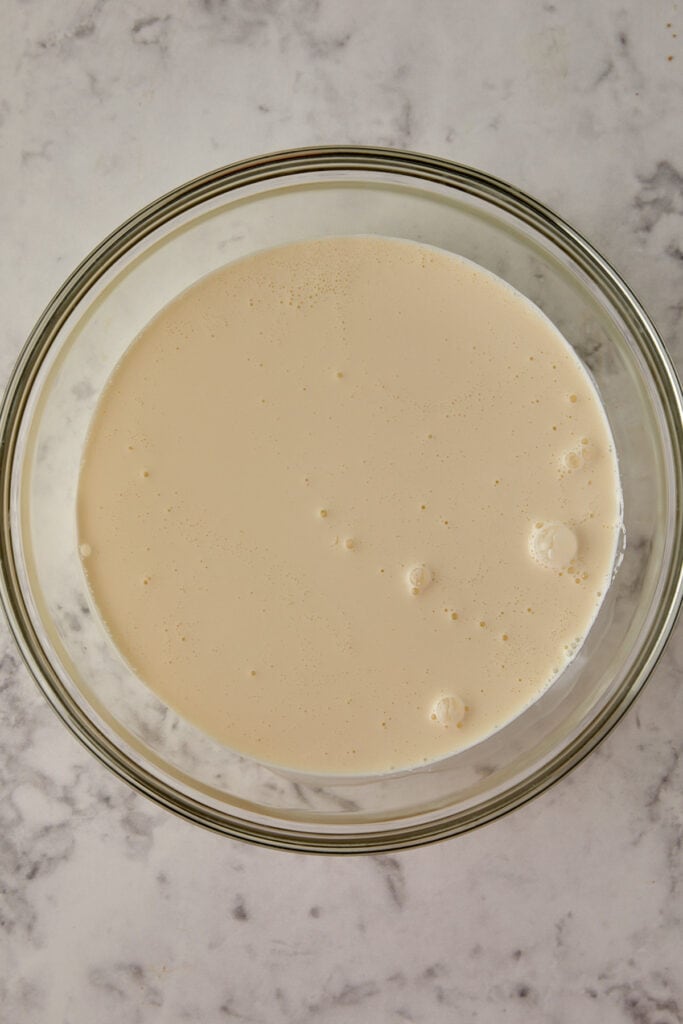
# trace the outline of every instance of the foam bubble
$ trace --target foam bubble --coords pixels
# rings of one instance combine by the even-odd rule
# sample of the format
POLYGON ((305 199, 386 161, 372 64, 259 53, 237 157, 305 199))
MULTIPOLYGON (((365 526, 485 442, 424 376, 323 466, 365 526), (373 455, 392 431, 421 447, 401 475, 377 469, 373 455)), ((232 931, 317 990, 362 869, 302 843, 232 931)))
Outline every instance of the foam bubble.
POLYGON ((561 461, 563 468, 567 470, 572 471, 580 469, 583 464, 583 454, 581 449, 571 449, 563 454, 561 461))
POLYGON ((566 569, 572 562, 576 556, 578 549, 578 542, 575 533, 564 523, 548 523, 540 527, 536 526, 532 529, 529 543, 530 551, 535 560, 545 567, 556 569, 566 569))
POLYGON ((456 695, 449 695, 435 700, 431 710, 430 717, 432 721, 444 726, 457 726, 461 725, 467 711, 467 707, 461 698, 456 695))
POLYGON ((408 570, 406 577, 408 586, 411 593, 415 596, 421 593, 429 587, 433 581, 433 574, 430 568, 424 564, 419 564, 408 570))

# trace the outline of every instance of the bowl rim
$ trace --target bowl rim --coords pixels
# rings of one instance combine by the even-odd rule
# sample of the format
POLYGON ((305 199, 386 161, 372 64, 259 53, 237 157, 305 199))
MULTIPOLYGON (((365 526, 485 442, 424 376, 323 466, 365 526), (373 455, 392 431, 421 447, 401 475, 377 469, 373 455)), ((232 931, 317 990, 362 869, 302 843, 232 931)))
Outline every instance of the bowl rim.
POLYGON ((589 242, 549 208, 503 180, 466 165, 422 153, 376 146, 326 146, 281 150, 228 164, 195 178, 159 197, 131 216, 90 252, 60 287, 38 319, 14 365, 0 409, 0 600, 19 651, 36 683, 66 727, 98 760, 133 788, 175 814, 215 832, 263 846, 312 853, 379 853, 419 846, 460 834, 491 822, 541 794, 583 760, 621 719, 651 674, 673 629, 683 597, 683 518, 679 513, 673 523, 671 552, 657 614, 625 684, 583 730, 532 773, 474 807, 419 822, 361 831, 306 830, 241 818, 182 793, 130 757, 97 727, 63 686, 35 633, 21 587, 15 559, 10 511, 16 448, 24 413, 35 378, 63 324, 94 285, 123 255, 155 230, 198 205, 241 187, 307 173, 350 171, 388 173, 426 181, 473 195, 525 222, 553 242, 583 270, 630 324, 634 324, 648 369, 659 394, 672 451, 672 472, 676 495, 683 493, 683 397, 675 368, 652 321, 623 279, 589 242))

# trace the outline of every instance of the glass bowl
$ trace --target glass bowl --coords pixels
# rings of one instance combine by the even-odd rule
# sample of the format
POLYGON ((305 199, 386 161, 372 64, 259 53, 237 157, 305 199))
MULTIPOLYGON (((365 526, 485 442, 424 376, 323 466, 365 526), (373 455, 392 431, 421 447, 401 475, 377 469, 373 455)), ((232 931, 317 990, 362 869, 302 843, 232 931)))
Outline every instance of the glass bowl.
POLYGON ((429 156, 375 148, 331 147, 277 153, 238 163, 198 178, 152 203, 109 236, 66 281, 34 328, 11 378, 1 413, 2 598, 21 652, 47 699, 71 731, 117 775, 166 808, 215 831, 267 846, 317 852, 376 852, 419 845, 479 827, 537 795, 579 762, 620 719, 652 671, 674 622, 681 597, 681 393, 672 365, 654 328, 640 304, 607 262, 564 221, 515 188, 473 169, 429 156), (305 238, 370 233, 414 240, 463 255, 500 276, 537 304, 562 332, 590 372, 601 394, 615 439, 623 487, 625 540, 620 567, 586 642, 562 675, 527 711, 487 740, 445 760, 402 774, 361 778, 296 776, 239 756, 197 730, 160 702, 122 662, 92 607, 77 551, 75 495, 84 438, 99 395, 113 367, 140 329, 177 294, 217 267, 257 250, 305 238))

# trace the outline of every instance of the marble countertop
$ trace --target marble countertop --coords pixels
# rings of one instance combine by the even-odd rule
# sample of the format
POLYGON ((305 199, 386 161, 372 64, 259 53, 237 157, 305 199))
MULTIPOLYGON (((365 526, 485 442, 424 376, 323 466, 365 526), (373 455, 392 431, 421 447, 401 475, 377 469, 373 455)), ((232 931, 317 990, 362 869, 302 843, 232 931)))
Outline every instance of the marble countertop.
MULTIPOLYGON (((314 858, 250 848, 178 821, 116 780, 68 735, 31 682, 3 622, 0 639, 0 1020, 13 1024, 146 1024, 153 1022, 328 1024, 343 1022, 554 1022, 666 1024, 683 1021, 683 700, 683 627, 679 627, 645 692, 618 728, 573 774, 532 804, 474 834, 415 852, 363 858, 314 858)), ((611 259, 642 299, 683 368, 683 7, 668 0, 576 0, 571 4, 524 0, 83 0, 4 0, 0 52, 0 228, 0 380, 4 381, 35 318, 74 265, 123 218, 157 195, 212 167, 263 151, 318 142, 373 143, 418 149, 469 163, 515 183, 559 211, 611 259)))

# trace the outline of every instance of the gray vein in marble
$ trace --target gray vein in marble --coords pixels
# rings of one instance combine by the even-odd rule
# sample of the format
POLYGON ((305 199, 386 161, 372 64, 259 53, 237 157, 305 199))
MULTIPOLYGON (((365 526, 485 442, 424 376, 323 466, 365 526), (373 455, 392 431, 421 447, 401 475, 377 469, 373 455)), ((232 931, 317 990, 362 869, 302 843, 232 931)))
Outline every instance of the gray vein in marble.
POLYGON ((0 696, 3 708, 3 720, 9 728, 10 734, 3 738, 4 755, 22 766, 13 773, 11 788, 4 778, 0 783, 0 889, 3 899, 0 909, 0 929, 35 944, 41 942, 35 909, 24 884, 54 872, 74 851, 75 840, 68 819, 73 806, 73 794, 65 787, 58 786, 48 775, 32 771, 20 762, 21 753, 32 741, 33 724, 23 708, 21 689, 26 680, 16 657, 6 652, 0 660, 0 696), (46 799, 53 803, 46 815, 44 805, 46 799))
POLYGON ((627 1020, 637 1024, 678 1024, 682 1020, 681 1011, 677 1000, 670 998, 654 996, 637 983, 623 983, 608 987, 605 991, 606 995, 615 998, 618 1004, 623 1011, 627 1020))
POLYGON ((273 19, 278 17, 278 9, 280 5, 269 0, 253 0, 249 4, 237 3, 232 0, 200 0, 199 8, 209 16, 212 32, 219 30, 221 39, 229 45, 238 46, 252 45, 267 30, 273 19))
POLYGON ((399 858, 389 855, 376 855, 373 859, 380 872, 388 893, 394 905, 399 909, 403 908, 406 898, 406 884, 402 865, 399 858))
MULTIPOLYGON (((133 993, 139 997, 145 1007, 162 1007, 164 1003, 163 992, 159 986, 138 963, 117 962, 108 967, 94 967, 88 973, 88 982, 94 989, 114 998, 114 1002, 127 1004, 133 993)), ((135 1019, 142 1019, 138 1011, 135 1019)))
POLYGON ((158 47, 161 54, 165 56, 168 52, 169 17, 150 16, 136 19, 131 26, 131 35, 133 42, 137 45, 158 47))
POLYGON ((668 755, 666 761, 666 766, 660 778, 646 802, 649 814, 652 820, 656 819, 660 811, 660 802, 674 782, 676 785, 674 791, 676 795, 681 794, 683 778, 679 779, 675 776, 682 774, 678 771, 683 747, 679 746, 679 741, 672 741, 668 746, 668 755))
POLYGON ((639 214, 639 229, 645 232, 650 232, 655 228, 663 217, 672 215, 683 216, 683 175, 669 161, 663 160, 658 162, 652 175, 638 175, 640 188, 634 199, 634 204, 639 214))
POLYGON ((231 915, 234 920, 243 922, 249 920, 249 914, 248 914, 244 899, 241 895, 238 895, 235 900, 231 911, 231 915))
POLYGON ((104 9, 111 0, 98 0, 85 12, 76 14, 70 25, 66 26, 60 31, 54 31, 36 39, 34 52, 27 47, 24 51, 23 56, 39 56, 52 50, 57 50, 63 55, 70 52, 72 43, 85 41, 95 34, 99 17, 104 9))

